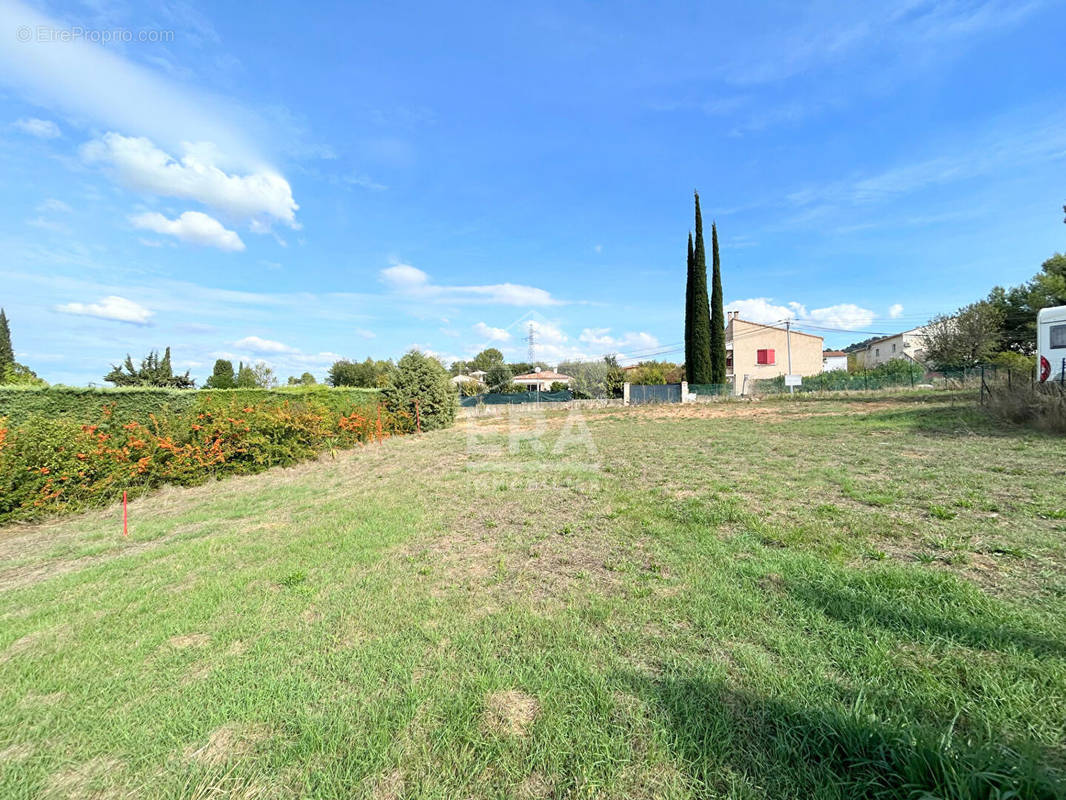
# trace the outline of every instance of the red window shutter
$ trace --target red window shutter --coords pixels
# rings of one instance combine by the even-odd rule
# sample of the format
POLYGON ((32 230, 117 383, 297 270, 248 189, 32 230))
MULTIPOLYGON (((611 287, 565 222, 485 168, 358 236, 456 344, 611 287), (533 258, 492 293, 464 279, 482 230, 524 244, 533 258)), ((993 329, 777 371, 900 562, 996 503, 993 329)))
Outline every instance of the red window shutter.
POLYGON ((772 349, 757 349, 757 364, 762 365, 771 365, 775 363, 775 351, 772 349))
POLYGON ((767 359, 765 363, 770 365, 775 364, 775 349, 766 349, 766 359, 767 359))

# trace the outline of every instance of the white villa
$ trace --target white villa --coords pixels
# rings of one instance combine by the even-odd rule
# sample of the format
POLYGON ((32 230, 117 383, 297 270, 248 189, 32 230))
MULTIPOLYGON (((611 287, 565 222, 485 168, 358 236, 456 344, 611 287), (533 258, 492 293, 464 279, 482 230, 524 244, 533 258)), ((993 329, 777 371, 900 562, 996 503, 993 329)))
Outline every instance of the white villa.
POLYGON ((537 370, 539 371, 519 375, 513 378, 513 383, 524 387, 529 391, 549 391, 552 383, 563 383, 569 388, 571 385, 572 377, 549 370, 537 370))

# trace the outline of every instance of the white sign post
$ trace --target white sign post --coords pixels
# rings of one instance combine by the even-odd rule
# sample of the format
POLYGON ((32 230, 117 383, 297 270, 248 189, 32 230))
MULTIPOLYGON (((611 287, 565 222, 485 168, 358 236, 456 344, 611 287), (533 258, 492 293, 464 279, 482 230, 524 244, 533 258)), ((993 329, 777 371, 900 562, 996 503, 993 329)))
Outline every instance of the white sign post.
POLYGON ((785 374, 785 385, 789 387, 796 387, 802 385, 802 378, 800 375, 792 374, 785 374))

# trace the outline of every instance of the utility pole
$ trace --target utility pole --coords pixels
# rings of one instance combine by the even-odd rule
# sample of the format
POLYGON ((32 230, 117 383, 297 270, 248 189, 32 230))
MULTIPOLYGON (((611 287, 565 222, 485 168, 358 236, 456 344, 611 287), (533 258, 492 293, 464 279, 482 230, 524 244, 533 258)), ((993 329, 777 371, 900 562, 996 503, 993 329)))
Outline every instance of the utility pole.
MULTIPOLYGON (((792 376, 791 346, 790 331, 790 321, 787 319, 785 323, 786 327, 786 339, 787 361, 787 367, 788 375, 792 376)), ((790 382, 789 389, 790 394, 794 394, 794 387, 790 382)))

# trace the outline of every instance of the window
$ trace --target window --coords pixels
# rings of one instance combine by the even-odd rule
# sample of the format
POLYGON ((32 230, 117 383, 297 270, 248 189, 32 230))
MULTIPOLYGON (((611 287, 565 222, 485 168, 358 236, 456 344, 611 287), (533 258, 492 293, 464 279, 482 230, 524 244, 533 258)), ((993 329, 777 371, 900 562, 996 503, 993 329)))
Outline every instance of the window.
POLYGON ((896 343, 893 343, 892 346, 892 350, 893 354, 895 351, 896 353, 897 347, 896 343))
POLYGON ((759 365, 771 365, 775 364, 775 349, 757 349, 757 359, 756 363, 759 365))
POLYGON ((879 348, 875 348, 875 357, 879 357, 880 353, 879 348))
POLYGON ((1066 348, 1066 324, 1052 325, 1050 331, 1050 349, 1062 349, 1066 348))

